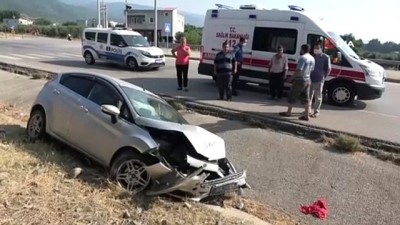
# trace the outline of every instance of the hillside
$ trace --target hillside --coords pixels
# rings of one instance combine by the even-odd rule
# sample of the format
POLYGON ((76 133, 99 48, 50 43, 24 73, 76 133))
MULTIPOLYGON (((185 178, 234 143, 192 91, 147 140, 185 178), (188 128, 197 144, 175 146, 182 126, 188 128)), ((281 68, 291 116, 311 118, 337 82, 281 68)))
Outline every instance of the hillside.
MULTIPOLYGON (((114 20, 119 22, 123 22, 124 20, 124 14, 123 14, 125 6, 124 2, 114 2, 111 0, 109 0, 107 4, 108 5, 109 19, 114 20)), ((195 14, 189 12, 181 11, 180 12, 178 8, 179 13, 185 16, 186 23, 190 24, 195 26, 202 27, 204 23, 204 17, 203 15, 195 14)), ((97 4, 97 0, 59 0, 62 2, 66 4, 68 4, 72 6, 76 6, 85 7, 89 9, 96 9, 97 4)), ((153 9, 153 7, 152 6, 137 4, 130 4, 133 8, 134 9, 153 9)))
POLYGON ((64 3, 57 0, 29 0, 29 3, 27 5, 27 0, 0 0, 0 9, 11 10, 18 11, 31 17, 43 17, 51 20, 57 22, 74 21, 80 19, 92 18, 96 16, 96 11, 86 7, 76 6, 69 5, 64 3))

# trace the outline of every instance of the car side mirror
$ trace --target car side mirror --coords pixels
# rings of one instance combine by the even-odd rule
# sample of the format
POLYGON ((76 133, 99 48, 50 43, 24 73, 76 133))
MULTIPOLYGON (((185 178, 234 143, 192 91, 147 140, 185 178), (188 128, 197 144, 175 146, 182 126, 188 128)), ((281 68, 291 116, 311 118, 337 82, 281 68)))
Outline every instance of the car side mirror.
POLYGON ((102 112, 106 114, 111 116, 111 120, 114 125, 117 121, 118 116, 120 115, 120 111, 116 106, 110 105, 102 105, 101 108, 102 112))

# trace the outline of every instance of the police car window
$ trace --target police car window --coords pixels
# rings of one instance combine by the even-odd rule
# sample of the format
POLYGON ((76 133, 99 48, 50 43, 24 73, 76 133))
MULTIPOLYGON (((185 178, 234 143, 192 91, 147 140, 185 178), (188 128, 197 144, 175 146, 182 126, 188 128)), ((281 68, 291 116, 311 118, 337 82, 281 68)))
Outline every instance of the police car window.
POLYGON ((97 40, 98 43, 104 43, 106 44, 108 40, 108 34, 106 33, 98 33, 97 40))
POLYGON ((126 44, 124 40, 120 35, 112 34, 111 33, 110 43, 111 45, 116 46, 122 47, 126 46, 126 44))
POLYGON ((85 34, 85 38, 86 40, 95 41, 95 39, 96 33, 94 32, 86 32, 85 34))
POLYGON ((84 97, 87 97, 94 83, 91 80, 83 78, 84 77, 74 76, 66 76, 62 78, 61 77, 60 84, 61 84, 76 93, 84 97))
POLYGON ((256 27, 254 31, 253 40, 253 44, 252 49, 257 51, 272 52, 276 52, 278 46, 283 44, 284 49, 284 53, 289 54, 295 54, 297 45, 297 37, 298 31, 294 29, 274 28, 256 27))

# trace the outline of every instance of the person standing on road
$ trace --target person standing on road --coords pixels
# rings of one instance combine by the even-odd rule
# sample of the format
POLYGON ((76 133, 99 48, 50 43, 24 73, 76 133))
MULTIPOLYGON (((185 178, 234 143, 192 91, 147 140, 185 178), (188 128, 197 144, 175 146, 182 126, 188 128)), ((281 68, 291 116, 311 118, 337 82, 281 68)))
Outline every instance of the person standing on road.
POLYGON ((233 74, 232 87, 232 92, 233 96, 237 96, 238 94, 237 89, 239 77, 242 69, 243 59, 243 47, 246 46, 247 42, 247 39, 243 37, 240 37, 239 42, 238 44, 234 46, 233 51, 233 55, 234 53, 237 64, 237 69, 236 73, 233 74))
POLYGON ((297 68, 294 74, 288 80, 288 82, 292 82, 292 87, 289 95, 288 102, 289 104, 287 112, 280 112, 279 115, 281 116, 290 117, 292 114, 292 110, 293 106, 296 102, 296 98, 300 98, 302 104, 304 104, 305 114, 299 117, 300 121, 301 120, 309 121, 310 100, 309 97, 311 81, 310 79, 311 73, 315 66, 315 61, 313 57, 309 54, 310 46, 304 43, 301 47, 301 57, 299 58, 297 68))
MULTIPOLYGON (((318 117, 320 113, 320 109, 322 104, 323 94, 322 95, 323 90, 323 86, 326 78, 329 74, 331 70, 331 66, 330 57, 326 54, 322 52, 322 44, 319 42, 314 45, 314 49, 315 69, 311 73, 310 102, 311 104, 315 95, 314 113, 310 116, 314 118, 318 117)), ((311 108, 310 111, 311 113, 311 108)))
POLYGON ((229 102, 232 98, 232 84, 233 76, 237 71, 237 63, 234 54, 228 50, 229 46, 226 40, 222 45, 222 50, 215 56, 214 63, 214 72, 216 79, 217 84, 219 93, 219 99, 223 101, 225 93, 229 102))
POLYGON ((188 91, 188 74, 190 59, 191 48, 187 45, 187 41, 186 37, 181 37, 180 42, 180 44, 171 50, 172 55, 176 58, 176 67, 178 86, 177 90, 182 90, 182 80, 183 82, 183 87, 185 91, 188 91))
POLYGON ((278 101, 281 99, 283 94, 284 82, 286 79, 288 68, 288 62, 287 58, 283 53, 283 46, 279 45, 277 49, 277 53, 271 58, 269 66, 269 73, 270 77, 269 82, 271 98, 273 100, 276 96, 278 101))

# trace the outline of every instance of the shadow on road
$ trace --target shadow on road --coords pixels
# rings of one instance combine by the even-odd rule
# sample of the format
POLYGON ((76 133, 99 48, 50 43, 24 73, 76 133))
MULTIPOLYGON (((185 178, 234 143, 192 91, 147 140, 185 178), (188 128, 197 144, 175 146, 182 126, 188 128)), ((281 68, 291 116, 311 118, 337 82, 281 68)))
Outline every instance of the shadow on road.
MULTIPOLYGON (((95 64, 91 65, 86 64, 83 59, 81 60, 49 60, 41 61, 39 62, 44 63, 52 65, 61 66, 71 67, 79 69, 83 68, 92 69, 101 69, 111 71, 119 70, 124 71, 130 71, 127 66, 119 65, 114 63, 100 62, 96 62, 95 64)), ((141 69, 137 71, 144 72, 154 72, 153 70, 149 69, 141 69)))

